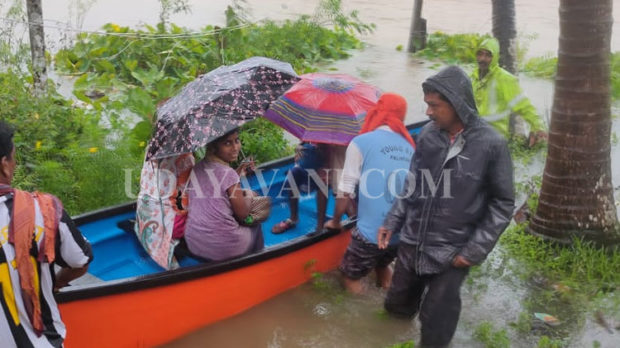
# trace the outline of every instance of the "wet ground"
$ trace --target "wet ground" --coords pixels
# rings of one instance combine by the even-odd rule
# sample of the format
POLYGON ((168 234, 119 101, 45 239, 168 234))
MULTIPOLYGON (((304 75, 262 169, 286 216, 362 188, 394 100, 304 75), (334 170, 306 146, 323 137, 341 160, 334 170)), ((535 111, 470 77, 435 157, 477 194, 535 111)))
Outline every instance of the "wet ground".
MULTIPOLYGON (((383 293, 370 285, 368 293, 361 297, 351 297, 341 291, 335 274, 327 274, 314 283, 309 283, 275 298, 232 318, 210 326, 168 345, 167 347, 385 347, 398 342, 419 338, 418 324, 387 319, 382 311, 383 293)), ((611 334, 595 322, 594 317, 549 296, 543 281, 521 281, 512 274, 509 260, 503 256, 501 248, 497 248, 480 270, 473 273, 463 291, 463 312, 452 347, 483 347, 472 335, 483 321, 492 322, 496 328, 505 328, 513 347, 535 347, 539 336, 568 337, 569 347, 592 347, 595 340, 603 347, 620 347, 620 331, 611 334), (563 323, 555 329, 540 323, 531 328, 519 320, 520 316, 530 317, 532 312, 524 312, 524 303, 538 311, 552 311, 563 323)), ((363 38, 368 46, 347 60, 339 61, 324 67, 356 75, 386 90, 403 94, 409 101, 408 122, 425 120, 420 83, 437 70, 435 64, 422 61, 395 49, 399 45, 406 46, 413 1, 373 1, 353 0, 343 2, 347 8, 359 10, 361 19, 378 24, 376 32, 363 38)), ((424 2, 423 16, 427 19, 429 32, 440 30, 448 33, 471 32, 488 33, 491 29, 491 0, 435 0, 424 2)), ((528 56, 556 55, 558 38, 558 0, 517 0, 517 28, 529 46, 528 56)), ((158 20, 158 1, 131 1, 109 0, 95 2, 83 17, 83 30, 97 30, 102 24, 112 21, 122 25, 153 24, 158 20)), ((268 17, 274 19, 292 18, 301 13, 313 13, 317 0, 266 1, 250 0, 248 4, 255 20, 268 17)), ((209 24, 222 24, 224 9, 231 1, 211 0, 207 1, 191 1, 192 13, 188 15, 175 15, 170 20, 194 28, 209 24)), ((552 82, 520 76, 523 88, 542 116, 548 120, 552 103, 553 87, 552 82)), ((67 22, 67 1, 44 2, 45 19, 67 22)), ((538 157, 529 167, 517 166, 515 179, 522 182, 542 172, 543 160, 538 157)), ((620 188, 620 147, 617 140, 612 149, 614 184, 620 188)), ((612 50, 620 50, 620 23, 617 19, 613 29, 612 50)), ((612 113, 616 115, 613 130, 620 137, 620 110, 617 102, 612 113)), ((620 321, 620 313, 609 310, 604 314, 613 320, 620 321)), ((614 6, 614 18, 620 18, 620 6, 614 6)), ((76 24, 75 11, 71 21, 76 24)), ((616 201, 620 200, 617 188, 616 201)))

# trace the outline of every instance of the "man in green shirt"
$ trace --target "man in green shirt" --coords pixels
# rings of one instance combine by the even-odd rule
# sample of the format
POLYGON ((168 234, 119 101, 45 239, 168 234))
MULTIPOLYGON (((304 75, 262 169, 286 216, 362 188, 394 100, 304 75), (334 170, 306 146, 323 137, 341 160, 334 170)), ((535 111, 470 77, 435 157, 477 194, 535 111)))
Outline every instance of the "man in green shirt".
POLYGON ((500 67, 498 63, 499 57, 499 43, 494 37, 483 40, 477 51, 476 58, 479 67, 472 72, 471 77, 475 100, 480 116, 506 137, 510 137, 514 131, 511 126, 511 115, 514 115, 515 121, 519 115, 530 127, 529 142, 530 146, 541 140, 546 140, 547 136, 544 125, 535 108, 521 90, 517 77, 500 67))

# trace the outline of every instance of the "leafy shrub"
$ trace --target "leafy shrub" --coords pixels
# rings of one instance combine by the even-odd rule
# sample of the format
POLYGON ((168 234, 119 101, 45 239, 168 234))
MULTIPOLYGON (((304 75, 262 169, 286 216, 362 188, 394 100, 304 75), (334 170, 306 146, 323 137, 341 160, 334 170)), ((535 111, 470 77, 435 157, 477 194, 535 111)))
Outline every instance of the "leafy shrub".
MULTIPOLYGON (((312 71, 315 63, 328 59, 340 59, 350 55, 347 51, 362 44, 351 33, 372 28, 357 19, 354 14, 333 13, 333 29, 328 29, 309 17, 281 23, 266 21, 254 24, 244 22, 230 9, 227 13, 228 26, 224 28, 204 27, 202 35, 190 35, 188 31, 173 24, 161 23, 157 27, 145 26, 138 30, 107 23, 104 29, 111 35, 80 34, 73 46, 60 51, 54 58, 58 72, 76 76, 73 93, 80 102, 69 101, 58 94, 51 82, 46 96, 34 98, 31 92, 32 77, 23 71, 28 57, 23 45, 15 47, 0 37, 1 60, 6 68, 0 74, 0 119, 8 121, 16 128, 15 141, 18 163, 13 184, 22 189, 47 191, 59 197, 71 215, 131 200, 137 192, 145 146, 150 138, 157 103, 175 94, 184 84, 222 64, 231 64, 254 55, 261 55, 291 62, 298 72, 312 71), (170 38, 144 39, 146 35, 162 35, 170 38), (137 123, 127 111, 139 116, 137 123), (118 34, 132 34, 132 37, 114 36, 118 34), (184 37, 169 37, 180 34, 184 37)), ((259 161, 266 161, 292 153, 280 128, 264 120, 258 120, 244 126, 244 151, 259 161)), ((339 9, 340 1, 330 0, 331 10, 339 9)))
POLYGON ((531 59, 526 62, 521 70, 529 75, 549 79, 554 78, 557 70, 557 57, 546 57, 536 57, 531 59))
MULTIPOLYGON (((146 25, 137 30, 108 23, 102 28, 111 35, 80 34, 74 46, 60 51, 55 57, 56 67, 62 73, 80 75, 74 86, 74 93, 78 99, 90 104, 96 109, 107 108, 127 108, 142 118, 143 122, 137 124, 130 133, 133 149, 144 150, 135 145, 148 142, 157 104, 176 93, 185 84, 198 76, 224 64, 232 64, 253 56, 263 56, 277 59, 291 63, 296 70, 301 73, 313 71, 316 63, 326 60, 345 58, 349 56, 348 50, 360 47, 361 43, 351 32, 369 30, 371 26, 360 22, 354 14, 344 15, 340 9, 340 1, 323 1, 325 16, 333 23, 333 30, 322 26, 317 19, 306 16, 280 23, 268 20, 257 23, 246 23, 230 6, 226 13, 228 26, 221 28, 209 25, 203 28, 200 35, 190 34, 190 30, 171 24, 154 27, 146 25), (159 35, 159 39, 145 39, 154 35, 159 35), (122 37, 114 35, 132 35, 122 37)), ((246 125, 243 139, 245 152, 256 156, 258 162, 271 160, 291 153, 279 128, 260 121, 246 125)))
POLYGON ((472 33, 460 34, 447 34, 440 32, 436 32, 429 35, 427 42, 426 48, 416 53, 417 56, 429 59, 437 59, 445 62, 449 64, 476 64, 476 51, 482 41, 491 36, 472 33))
POLYGON ((59 197, 69 213, 74 214, 129 200, 124 190, 124 168, 132 168, 136 172, 141 163, 141 155, 131 154, 124 149, 129 147, 125 144, 124 136, 119 136, 117 141, 109 140, 112 132, 123 133, 122 129, 101 127, 101 111, 79 107, 58 95, 50 83, 48 95, 38 98, 32 97, 28 76, 10 70, 0 74, 0 118, 13 125, 15 129, 14 141, 16 148, 18 165, 13 182, 14 186, 28 190, 38 190, 53 193, 59 197), (108 156, 98 161, 89 160, 95 157, 108 156))

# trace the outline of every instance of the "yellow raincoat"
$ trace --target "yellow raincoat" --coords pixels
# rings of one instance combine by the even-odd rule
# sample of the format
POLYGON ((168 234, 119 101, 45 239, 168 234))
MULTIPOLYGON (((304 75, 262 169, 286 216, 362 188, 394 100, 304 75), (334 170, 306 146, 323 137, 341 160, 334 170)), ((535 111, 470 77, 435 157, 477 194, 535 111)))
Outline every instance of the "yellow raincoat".
POLYGON ((499 56, 499 42, 494 38, 490 38, 483 41, 478 49, 484 49, 492 52, 492 60, 489 66, 489 71, 481 80, 479 77, 479 69, 475 69, 471 75, 472 84, 477 108, 481 117, 486 120, 505 136, 509 138, 510 134, 509 124, 510 122, 510 115, 513 113, 522 117, 530 126, 530 130, 534 132, 544 130, 544 126, 538 115, 536 110, 527 97, 523 94, 517 78, 513 75, 499 66, 498 62, 499 56))

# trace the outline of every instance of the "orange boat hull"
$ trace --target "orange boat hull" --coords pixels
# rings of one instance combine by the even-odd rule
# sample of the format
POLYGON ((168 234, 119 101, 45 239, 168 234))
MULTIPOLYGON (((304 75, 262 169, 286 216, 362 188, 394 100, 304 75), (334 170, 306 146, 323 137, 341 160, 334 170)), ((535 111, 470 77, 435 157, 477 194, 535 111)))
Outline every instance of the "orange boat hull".
POLYGON ((66 347, 150 347, 168 342, 207 325, 240 313, 260 303, 309 280, 313 272, 327 272, 337 267, 350 240, 350 232, 344 232, 290 253, 246 266, 214 275, 151 288, 63 303, 59 304, 62 317, 67 327, 66 347))

